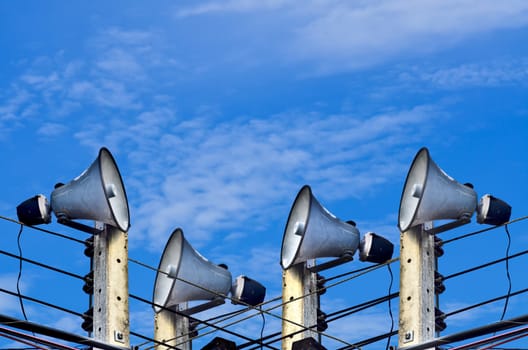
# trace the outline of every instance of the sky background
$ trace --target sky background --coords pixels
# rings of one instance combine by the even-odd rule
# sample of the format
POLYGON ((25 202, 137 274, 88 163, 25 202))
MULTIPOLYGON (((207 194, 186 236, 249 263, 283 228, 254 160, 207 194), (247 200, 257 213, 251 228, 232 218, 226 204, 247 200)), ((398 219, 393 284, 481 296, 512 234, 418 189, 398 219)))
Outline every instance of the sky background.
MULTIPOLYGON (((71 181, 94 161, 101 147, 107 147, 115 157, 126 187, 130 208, 129 257, 156 267, 171 231, 180 226, 190 244, 210 261, 227 264, 233 276, 246 275, 267 286, 267 300, 281 295, 280 245, 289 210, 301 186, 309 184, 320 203, 342 220, 354 220, 362 235, 372 230, 395 243, 395 256, 399 255, 398 209, 403 184, 415 153, 426 146, 435 162, 459 183, 471 182, 479 196, 490 193, 510 203, 514 220, 528 215, 528 156, 528 5, 527 1, 455 0, 435 1, 302 1, 279 0, 67 2, 50 1, 0 2, 0 145, 2 152, 0 215, 16 219, 16 205, 40 192, 49 198, 55 183, 71 181)), ((448 312, 505 294, 509 287, 504 263, 446 282, 447 291, 441 296, 441 310, 448 312)), ((22 293, 81 313, 89 307, 79 281, 24 263, 20 286, 22 293)), ((81 245, 26 228, 20 237, 23 256, 83 275, 89 272, 88 261, 81 245)), ((506 231, 501 228, 447 245, 438 268, 444 276, 506 255, 506 231)), ((331 288, 321 299, 321 309, 328 313, 388 294, 389 274, 385 268, 331 288)), ((386 303, 331 323, 326 333, 353 343, 390 330, 391 322, 386 303)), ((500 320, 505 300, 447 318, 447 334, 500 320)), ((82 335, 81 318, 25 301, 27 319, 82 335)), ((149 305, 130 300, 131 330, 152 337, 153 311, 149 305)), ((151 299, 155 274, 147 269, 130 264, 130 293, 151 299)), ((0 287, 16 292, 18 260, 0 254, 0 287)), ((0 249, 17 255, 18 225, 0 219, 3 240, 0 249)), ((510 225, 511 253, 528 249, 527 224, 523 221, 510 225)), ((512 292, 525 288, 526 257, 510 261, 512 292)), ((23 318, 17 298, 0 292, 0 313, 23 318)), ((235 331, 253 337, 260 333, 263 321, 258 317, 231 327, 235 331)), ((510 299, 506 319, 528 313, 524 294, 510 299)), ((322 274, 328 277, 367 266, 357 259, 322 274)), ((485 228, 474 222, 441 235, 446 239, 485 228)), ((54 223, 44 228, 86 240, 87 235, 54 223)), ((280 320, 266 315, 264 335, 280 331, 280 320)), ((238 308, 229 302, 202 315, 206 319, 238 308)), ((216 336, 231 337, 218 332, 196 340, 196 349, 216 336)), ((1 348, 26 346, 0 337, 1 348)), ((399 265, 395 263, 393 292, 398 290, 399 265)), ((330 349, 344 345, 325 338, 323 344, 330 349)), ((397 328, 398 299, 391 304, 397 328)), ((366 348, 385 349, 385 340, 366 348)), ((133 346, 144 342, 132 339, 133 346)))

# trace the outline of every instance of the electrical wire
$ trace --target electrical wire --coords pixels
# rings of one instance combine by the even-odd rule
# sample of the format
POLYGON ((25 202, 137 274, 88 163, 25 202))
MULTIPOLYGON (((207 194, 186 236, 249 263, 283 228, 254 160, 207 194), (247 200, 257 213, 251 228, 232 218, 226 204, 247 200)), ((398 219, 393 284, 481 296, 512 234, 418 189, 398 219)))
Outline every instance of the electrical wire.
POLYGON ((31 347, 32 348, 28 348, 31 349, 48 350, 48 348, 38 346, 38 345, 33 343, 29 341, 24 340, 16 337, 5 334, 2 334, 0 331, 0 336, 4 337, 11 340, 27 345, 31 347))
POLYGON ((28 319, 26 314, 24 305, 23 300, 21 296, 20 285, 20 281, 22 274, 22 256, 21 239, 21 235, 23 231, 24 226, 20 224, 20 228, 17 237, 17 243, 19 254, 19 269, 16 286, 20 308, 25 320, 27 321, 28 319))
POLYGON ((20 296, 20 298, 34 302, 48 307, 74 315, 78 316, 82 318, 86 317, 86 315, 77 312, 60 306, 43 301, 32 297, 26 296, 22 294, 19 295, 18 293, 10 291, 0 287, 0 292, 8 294, 15 296, 20 296))
POLYGON ((442 279, 443 281, 456 277, 475 271, 507 260, 511 260, 518 257, 528 254, 528 250, 525 250, 520 252, 510 255, 507 257, 494 260, 474 267, 454 273, 450 275, 444 276, 442 279))
POLYGON ((400 348, 399 350, 422 350, 436 347, 442 345, 444 345, 473 338, 500 331, 528 324, 528 313, 508 320, 504 320, 456 333, 448 335, 418 344, 400 348))
POLYGON ((476 235, 496 229, 506 225, 515 223, 528 219, 528 216, 524 216, 516 219, 510 220, 510 221, 500 225, 495 226, 491 226, 484 229, 468 233, 468 234, 458 236, 451 239, 445 240, 443 240, 442 244, 444 245, 462 239, 476 235))
POLYGON ((508 225, 505 225, 505 230, 507 237, 507 245, 505 261, 506 269, 506 274, 508 282, 508 288, 507 297, 505 298, 505 302, 504 307, 500 320, 503 320, 507 310, 511 291, 512 285, 512 283, 509 268, 509 252, 511 244, 511 237, 510 233, 508 229, 508 225))
MULTIPOLYGON (((298 327, 300 327, 304 330, 308 330, 308 327, 286 319, 278 315, 274 314, 269 311, 272 309, 261 310, 261 311, 271 316, 282 320, 283 321, 288 322, 298 327)), ((179 277, 176 277, 176 279, 189 284, 195 287, 205 290, 209 292, 220 296, 227 299, 232 300, 231 298, 216 292, 195 284, 179 277)), ((315 290, 310 293, 287 301, 280 305, 271 308, 274 309, 284 305, 284 304, 293 302, 306 297, 320 292, 319 290, 315 290)), ((129 258, 129 262, 130 261, 155 271, 158 273, 168 274, 165 272, 138 261, 134 259, 129 258)), ((346 341, 316 330, 312 330, 319 334, 327 337, 334 340, 349 345, 346 341)), ((330 286, 325 287, 328 288, 340 284, 366 273, 365 271, 364 273, 356 275, 352 277, 336 283, 330 286)), ((387 263, 383 263, 385 264, 380 264, 370 267, 370 270, 374 270, 382 266, 387 263)), ((243 304, 257 310, 258 305, 254 306, 248 304, 242 303, 243 304)), ((252 317, 259 314, 259 313, 250 316, 252 317)), ((394 259, 389 262, 396 261, 394 259)), ((228 325, 231 326, 232 324, 228 325)))
POLYGON ((511 297, 522 294, 528 292, 528 288, 526 288, 515 292, 506 294, 498 297, 492 298, 482 302, 466 307, 447 313, 446 313, 441 317, 446 318, 452 316, 459 313, 464 312, 477 307, 483 306, 483 305, 498 301, 506 298, 511 297))
POLYGON ((55 338, 64 340, 69 342, 73 342, 82 345, 86 345, 105 350, 130 350, 129 348, 116 345, 110 344, 90 338, 85 337, 47 326, 29 321, 21 320, 8 316, 0 314, 0 323, 8 326, 37 333, 55 338))
POLYGON ((0 327, 0 333, 8 334, 15 337, 19 339, 25 339, 30 341, 36 343, 42 344, 54 349, 73 350, 79 350, 76 348, 72 347, 62 344, 54 342, 50 340, 39 337, 33 336, 32 335, 16 331, 8 328, 0 327))
POLYGON ((261 312, 262 320, 263 321, 260 333, 260 347, 262 350, 262 344, 263 334, 266 322, 265 316, 264 313, 261 312))
MULTIPOLYGON (((141 334, 130 331, 130 335, 132 335, 147 341, 146 343, 151 343, 151 342, 156 344, 156 346, 161 346, 177 350, 182 350, 167 343, 171 341, 172 340, 167 340, 159 341, 152 338, 150 338, 141 334)), ((138 349, 140 345, 138 345, 133 348, 138 349)))
POLYGON ((47 230, 37 226, 27 225, 19 221, 0 215, 0 219, 24 226, 35 230, 49 234, 55 236, 65 239, 83 244, 85 244, 85 241, 66 235, 49 230, 47 230))
MULTIPOLYGON (((391 299, 393 298, 388 298, 387 303, 388 301, 388 309, 391 320, 391 325, 390 330, 388 334, 392 333, 394 328, 394 319, 391 306, 391 299)), ((390 281, 388 291, 388 296, 392 295, 391 294, 391 291, 394 278, 390 264, 387 265, 390 277, 390 281)), ((390 335, 387 339, 386 348, 386 350, 390 350, 389 349, 391 337, 390 335)))
POLYGON ((85 277, 76 274, 71 272, 54 267, 40 262, 19 256, 16 255, 5 251, 4 250, 0 250, 0 254, 1 254, 27 262, 34 265, 42 267, 46 269, 54 271, 71 277, 83 280, 85 280, 85 277))
MULTIPOLYGON (((129 296, 133 299, 143 302, 167 311, 183 317, 189 318, 189 320, 205 324, 216 329, 241 338, 250 341, 254 340, 245 336, 229 330, 225 328, 219 327, 210 323, 205 323, 205 321, 196 318, 192 316, 176 310, 169 308, 165 307, 165 306, 150 302, 150 301, 135 295, 130 294, 129 296)), ((276 349, 271 347, 269 348, 276 349)))

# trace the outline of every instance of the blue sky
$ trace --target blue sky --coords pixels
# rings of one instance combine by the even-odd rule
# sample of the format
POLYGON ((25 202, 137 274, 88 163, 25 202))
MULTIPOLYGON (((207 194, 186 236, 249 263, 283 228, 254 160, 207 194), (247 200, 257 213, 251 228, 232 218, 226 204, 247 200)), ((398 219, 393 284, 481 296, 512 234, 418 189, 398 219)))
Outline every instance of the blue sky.
MULTIPOLYGON (((245 274, 266 284, 269 299, 281 294, 280 246, 288 212, 298 190, 308 183, 319 201, 338 217, 355 220, 362 235, 371 230, 398 243, 397 213, 404 180, 415 153, 426 145, 436 163, 459 182, 471 182, 479 196, 489 192, 512 205, 512 219, 527 215, 528 88, 528 4, 523 1, 338 1, 230 0, 225 1, 89 2, 37 1, 0 3, 0 143, 4 160, 0 215, 16 218, 16 205, 39 192, 49 197, 55 183, 71 181, 92 163, 101 147, 108 147, 115 157, 124 180, 131 210, 130 257, 156 266, 171 231, 181 226, 189 242, 209 260, 228 263, 233 276, 245 274)), ((20 284, 24 293, 83 313, 89 300, 77 282, 26 264, 20 284)), ((505 255, 507 241, 503 228, 446 246, 446 255, 440 259, 440 271, 446 275, 505 255)), ((444 312, 505 294, 508 286, 503 263, 471 278, 450 281, 440 303, 444 312)), ((23 255, 84 275, 89 267, 81 247, 26 229, 22 236, 23 255)), ((386 269, 336 287, 322 297, 322 311, 338 310, 388 293, 389 278, 386 269)), ((327 333, 354 342, 390 330, 387 305, 331 323, 327 333)), ((498 302, 448 319, 445 334, 499 320, 504 302, 498 302)), ((27 318, 81 334, 79 318, 26 303, 27 318)), ((148 298, 152 295, 153 272, 130 265, 130 292, 148 298)), ((131 329, 152 337, 152 310, 148 305, 131 303, 131 329)), ((0 281, 3 288, 15 290, 19 261, 1 256, 0 281)), ((16 253, 17 224, 1 222, 4 239, 0 249, 16 253)), ((525 222, 511 225, 512 253, 526 249, 525 222)), ((17 299, 0 293, 0 312, 22 318, 17 299)), ((521 258, 511 262, 512 290, 525 288, 521 258)), ((510 318, 527 312, 522 296, 511 299, 507 314, 510 318)), ((260 319, 233 328, 251 334, 260 333, 260 319)), ((365 266, 357 260, 325 273, 329 276, 365 266)), ((483 228, 474 222, 444 235, 448 238, 483 228)), ((87 236, 53 222, 47 228, 83 239, 87 236)), ((281 322, 268 316, 264 334, 279 331, 281 322)), ((207 317, 237 308, 228 304, 208 312, 207 317)), ((385 348, 381 341, 370 348, 385 348)), ((329 349, 338 346, 325 339, 329 349)))

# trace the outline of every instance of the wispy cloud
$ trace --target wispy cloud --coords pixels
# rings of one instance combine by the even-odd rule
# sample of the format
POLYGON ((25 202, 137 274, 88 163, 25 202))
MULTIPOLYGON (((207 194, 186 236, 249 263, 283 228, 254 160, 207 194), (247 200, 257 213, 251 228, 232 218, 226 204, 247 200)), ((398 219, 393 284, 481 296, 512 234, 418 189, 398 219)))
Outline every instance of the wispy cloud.
POLYGON ((140 114, 133 121, 109 120, 106 126, 95 127, 76 134, 80 142, 95 148, 101 145, 115 146, 116 151, 126 151, 132 168, 126 183, 139 195, 134 199, 137 236, 142 231, 152 248, 159 249, 177 224, 199 241, 211 239, 216 233, 248 227, 252 230, 264 230, 266 221, 276 217, 277 205, 287 207, 298 189, 305 183, 313 184, 322 198, 340 199, 363 196, 374 191, 374 186, 390 181, 406 167, 402 153, 390 151, 417 142, 427 133, 436 112, 429 106, 420 106, 413 109, 360 118, 349 115, 322 115, 315 113, 290 112, 261 119, 242 119, 225 122, 221 120, 203 118, 182 120, 167 110, 158 110, 140 114), (414 140, 401 136, 410 133, 416 135, 414 140))
POLYGON ((334 2, 324 11, 299 28, 292 47, 292 53, 294 57, 319 60, 321 69, 331 71, 368 66, 386 61, 396 56, 411 57, 415 55, 438 51, 452 46, 469 37, 499 29, 522 27, 528 25, 528 4, 522 1, 515 1, 507 4, 494 1, 451 1, 411 1, 401 2, 385 1, 344 3, 334 2))
MULTIPOLYGON (((294 1, 272 1, 233 0, 229 1, 213 1, 176 9, 177 18, 206 15, 221 17, 231 15, 257 16, 266 20, 272 33, 280 29, 281 35, 273 36, 274 40, 267 44, 268 55, 276 59, 285 58, 291 62, 308 62, 317 68, 315 73, 320 74, 332 73, 369 67, 403 57, 413 57, 436 52, 452 47, 469 38, 496 30, 524 27, 528 24, 528 5, 522 1, 503 3, 490 0, 442 1, 427 0, 423 1, 416 0, 401 2, 383 0, 379 1, 305 1, 301 7, 294 1)), ((262 35, 247 41, 259 46, 259 39, 270 38, 262 35)), ((247 35, 254 35, 258 29, 250 26, 246 31, 247 35)))
POLYGON ((495 62, 478 64, 474 63, 465 64, 455 67, 440 69, 430 72, 424 72, 420 73, 420 78, 438 87, 446 89, 454 89, 472 87, 495 87, 507 85, 525 85, 528 80, 528 62, 524 61, 516 61, 514 62, 495 62))

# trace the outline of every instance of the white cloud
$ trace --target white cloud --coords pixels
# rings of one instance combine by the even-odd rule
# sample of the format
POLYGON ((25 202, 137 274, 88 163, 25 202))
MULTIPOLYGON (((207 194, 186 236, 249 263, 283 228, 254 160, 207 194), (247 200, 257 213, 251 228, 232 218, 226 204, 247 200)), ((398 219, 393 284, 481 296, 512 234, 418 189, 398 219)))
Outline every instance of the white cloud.
POLYGON ((521 0, 502 2, 487 0, 444 1, 428 0, 395 1, 389 0, 365 1, 304 1, 302 5, 294 1, 278 0, 274 1, 232 0, 228 1, 211 1, 197 5, 176 8, 176 18, 206 15, 214 15, 221 19, 230 15, 243 16, 253 16, 268 24, 266 33, 261 32, 258 26, 245 25, 250 46, 244 48, 250 51, 261 45, 265 48, 268 59, 279 60, 286 58, 290 63, 302 61, 311 62, 317 69, 310 74, 322 74, 359 69, 390 61, 395 58, 421 56, 451 48, 465 40, 497 30, 525 27, 528 23, 528 4, 521 0))
POLYGON ((43 124, 37 131, 37 134, 41 135, 39 136, 50 137, 54 137, 59 135, 63 133, 67 130, 67 127, 62 124, 54 123, 45 123, 47 124, 43 124))
POLYGON ((525 85, 528 80, 528 62, 524 61, 516 62, 497 62, 481 64, 473 63, 464 64, 456 67, 441 69, 431 72, 424 72, 420 73, 420 79, 427 81, 440 88, 453 89, 469 87, 494 87, 508 85, 516 85, 520 84, 525 85))
POLYGON ((325 116, 316 114, 286 113, 263 119, 244 119, 229 121, 200 119, 180 120, 168 110, 159 110, 141 114, 134 120, 122 121, 118 119, 109 120, 106 125, 92 128, 76 134, 81 143, 97 148, 104 144, 117 152, 127 152, 131 167, 125 180, 137 195, 134 201, 134 222, 132 229, 137 239, 143 232, 152 248, 160 249, 171 231, 178 225, 186 232, 191 232, 196 242, 207 241, 218 232, 237 230, 245 226, 264 231, 266 221, 276 218, 278 203, 289 203, 302 184, 310 183, 320 198, 342 199, 349 197, 358 197, 374 192, 374 187, 396 178, 405 166, 401 154, 391 150, 419 141, 428 131, 437 112, 432 107, 422 106, 408 110, 383 114, 363 119, 348 115, 325 116), (413 139, 399 135, 415 134, 413 139))
POLYGON ((465 1, 440 1, 432 0, 424 1, 415 0, 403 2, 387 1, 334 2, 318 15, 313 17, 298 29, 291 48, 292 57, 318 60, 322 70, 332 71, 369 66, 385 61, 395 56, 410 56, 442 50, 477 34, 484 34, 493 30, 522 27, 528 25, 528 3, 521 1, 503 3, 490 0, 484 1, 471 0, 465 1))
POLYGON ((213 13, 238 12, 240 13, 258 11, 279 9, 290 3, 288 0, 262 0, 258 1, 252 0, 230 0, 221 2, 213 1, 188 7, 178 8, 176 12, 176 16, 181 17, 185 17, 209 14, 213 13))

